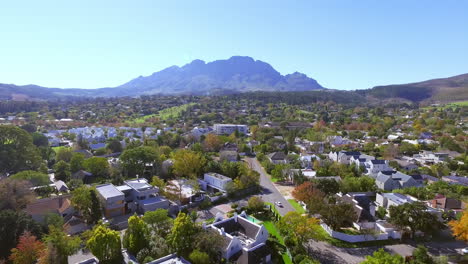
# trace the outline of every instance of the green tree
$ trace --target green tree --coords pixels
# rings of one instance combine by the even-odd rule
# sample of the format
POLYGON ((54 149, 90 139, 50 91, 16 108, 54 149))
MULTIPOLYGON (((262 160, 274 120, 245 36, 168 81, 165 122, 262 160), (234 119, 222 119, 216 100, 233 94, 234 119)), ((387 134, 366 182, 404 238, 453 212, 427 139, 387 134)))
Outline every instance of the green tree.
POLYGON ((41 186, 46 185, 50 183, 50 180, 48 175, 40 172, 28 170, 24 171, 22 171, 10 176, 10 179, 19 180, 24 180, 30 182, 32 186, 41 186))
POLYGON ((68 163, 71 160, 73 152, 72 151, 70 148, 59 148, 56 155, 56 160, 59 161, 64 161, 68 163))
POLYGON ((8 126, 0 126, 0 174, 4 175, 8 173, 15 173, 24 170, 36 170, 42 162, 40 153, 34 144, 31 135, 27 132, 19 127, 6 125, 8 126))
POLYGON ((121 162, 123 170, 125 171, 127 175, 133 177, 137 175, 142 176, 145 170, 145 164, 153 164, 153 168, 157 168, 160 162, 159 157, 159 153, 155 148, 147 146, 140 146, 134 148, 125 150, 120 157, 121 162))
POLYGON ((164 209, 158 209, 154 211, 148 211, 144 214, 143 219, 144 222, 148 224, 151 228, 153 230, 159 235, 163 237, 165 237, 168 233, 172 226, 173 222, 172 217, 171 219, 168 215, 168 211, 164 209))
POLYGON ((121 259, 121 245, 120 232, 112 230, 101 224, 98 224, 93 228, 92 235, 87 241, 86 244, 87 248, 91 251, 93 255, 97 257, 101 263, 105 264, 120 263, 121 259))
POLYGON ((385 252, 382 248, 377 251, 374 252, 372 256, 366 256, 366 257, 365 261, 361 262, 361 264, 404 264, 404 259, 402 256, 398 255, 393 255, 389 253, 385 252))
POLYGON ((306 216, 294 211, 295 212, 289 212, 283 217, 282 217, 278 223, 279 228, 281 233, 287 236, 292 237, 297 241, 300 246, 307 242, 311 239, 316 239, 320 238, 320 227, 318 219, 306 216))
POLYGON ((326 195, 330 195, 338 193, 340 190, 340 185, 336 180, 332 179, 321 179, 316 181, 316 185, 318 189, 326 195))
POLYGON ((321 212, 322 220, 329 226, 334 230, 338 230, 343 227, 350 224, 357 219, 356 213, 352 204, 343 202, 337 202, 335 203, 330 203, 326 206, 324 206, 321 212))
POLYGON ((416 202, 412 203, 406 203, 396 206, 390 206, 389 211, 390 217, 388 221, 401 229, 409 229, 410 231, 413 238, 414 234, 418 231, 424 232, 425 234, 432 233, 442 228, 442 224, 440 223, 435 215, 428 212, 426 206, 421 202, 416 202))
POLYGON ((121 144, 119 140, 115 139, 111 139, 107 145, 106 147, 113 153, 123 152, 122 151, 123 149, 121 144))
POLYGON ((36 132, 32 133, 33 144, 38 147, 48 147, 49 145, 48 139, 47 138, 44 134, 36 132))
POLYGON ((83 163, 85 170, 93 174, 94 176, 99 177, 108 177, 109 175, 109 164, 106 158, 102 157, 92 157, 90 158, 85 160, 83 163))
POLYGON ((208 254, 200 251, 196 249, 192 251, 189 256, 190 261, 194 264, 210 264, 210 258, 208 254))
POLYGON ((75 152, 72 156, 70 162, 70 169, 71 173, 74 173, 80 170, 84 169, 84 163, 85 157, 82 153, 75 152))
POLYGON ((188 178, 197 179, 201 174, 206 164, 206 160, 202 154, 189 150, 184 149, 180 149, 174 153, 173 157, 174 161, 173 170, 176 175, 180 177, 184 177, 188 178))
POLYGON ((148 246, 148 232, 149 232, 147 224, 143 220, 143 219, 135 214, 128 219, 128 228, 125 232, 123 239, 123 247, 127 249, 132 255, 137 255, 140 251, 148 246))
POLYGON ((32 190, 30 189, 31 185, 29 182, 25 181, 10 179, 6 179, 0 180, 0 210, 10 209, 15 210, 21 210, 25 208, 31 201, 35 199, 35 196, 32 190))
POLYGON ((196 235, 194 243, 194 248, 207 253, 212 261, 212 263, 220 263, 220 257, 219 252, 223 251, 223 244, 218 242, 224 239, 218 232, 209 229, 207 230, 202 230, 196 235))
POLYGON ((257 196, 252 196, 248 201, 248 207, 251 211, 255 212, 259 212, 263 210, 265 206, 265 204, 261 197, 257 196))
POLYGON ((37 237, 41 235, 42 230, 41 226, 28 215, 22 211, 4 210, 0 210, 0 260, 8 257, 12 248, 13 248, 18 244, 19 238, 23 233, 28 232, 37 237))
POLYGON ((427 248, 422 245, 418 245, 418 247, 417 248, 413 250, 413 257, 410 262, 410 264, 434 264, 435 262, 429 254, 427 248))
POLYGON ((74 208, 80 212, 88 223, 97 223, 102 215, 99 201, 96 192, 94 188, 83 185, 72 191, 71 202, 74 208))
POLYGON ((66 162, 62 160, 61 160, 54 165, 55 175, 55 179, 65 181, 63 182, 67 182, 70 178, 71 174, 70 169, 70 165, 66 162))
POLYGON ((168 236, 167 241, 170 246, 181 255, 186 255, 191 250, 192 246, 192 242, 198 230, 194 223, 192 221, 189 215, 180 212, 174 222, 174 224, 169 235, 168 236))
POLYGON ((78 250, 80 246, 81 240, 77 237, 69 236, 59 228, 52 226, 50 228, 49 234, 44 237, 44 240, 47 245, 48 249, 48 263, 67 264, 68 262, 68 256, 75 254, 78 250))

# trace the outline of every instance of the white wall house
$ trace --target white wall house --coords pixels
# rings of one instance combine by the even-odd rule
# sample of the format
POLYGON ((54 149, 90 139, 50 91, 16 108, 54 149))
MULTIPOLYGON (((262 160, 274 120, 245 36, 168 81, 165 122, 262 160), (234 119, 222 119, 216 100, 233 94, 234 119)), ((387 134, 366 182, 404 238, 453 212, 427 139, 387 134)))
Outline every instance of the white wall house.
POLYGON ((226 176, 217 173, 209 172, 210 173, 205 173, 204 176, 203 180, 199 180, 200 186, 203 190, 209 190, 216 189, 214 190, 225 192, 226 190, 226 185, 230 182, 232 182, 232 179, 226 176))
POLYGON ((216 134, 221 135, 229 135, 237 131, 241 133, 246 134, 248 133, 248 127, 247 125, 227 124, 214 124, 214 125, 213 129, 216 134))

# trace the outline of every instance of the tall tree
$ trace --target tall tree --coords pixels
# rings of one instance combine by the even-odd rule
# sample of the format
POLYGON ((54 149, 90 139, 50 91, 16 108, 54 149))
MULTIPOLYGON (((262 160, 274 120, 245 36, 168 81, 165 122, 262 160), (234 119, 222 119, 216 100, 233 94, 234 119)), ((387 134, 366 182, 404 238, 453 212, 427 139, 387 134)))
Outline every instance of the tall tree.
POLYGON ((84 185, 79 187, 72 191, 71 202, 74 208, 80 212, 83 216, 87 223, 97 223, 102 215, 98 198, 97 199, 96 189, 84 185))
POLYGON ((177 252, 182 255, 186 255, 191 250, 192 246, 192 242, 198 230, 189 215, 180 212, 174 222, 174 224, 169 235, 167 239, 168 244, 177 252))
POLYGON ((147 223, 151 229, 157 233, 159 235, 163 237, 166 237, 171 228, 173 223, 173 219, 168 216, 168 211, 164 209, 158 209, 154 211, 149 211, 145 213, 143 217, 143 221, 147 223))
POLYGON ((203 144, 206 151, 211 151, 211 152, 215 151, 219 151, 223 143, 219 136, 215 134, 208 134, 205 138, 203 144))
POLYGON ((58 161, 64 161, 68 163, 71 159, 73 154, 72 150, 69 148, 59 148, 57 152, 56 159, 58 161))
POLYGON ((85 160, 83 163, 85 170, 93 174, 94 176, 99 177, 108 177, 109 175, 109 164, 106 158, 102 157, 92 157, 90 158, 85 160))
POLYGON ((206 160, 202 154, 189 150, 183 149, 179 149, 173 156, 174 161, 173 170, 176 176, 189 178, 196 179, 200 176, 203 171, 203 169, 206 164, 206 160))
POLYGON ((449 225, 452 231, 454 237, 460 240, 462 240, 466 242, 468 241, 468 209, 463 212, 463 213, 460 219, 458 220, 454 220, 449 222, 449 225))
POLYGON ((84 169, 84 163, 85 157, 82 153, 74 152, 71 158, 70 163, 70 169, 71 173, 74 173, 80 170, 84 169))
POLYGON ((36 170, 41 165, 41 156, 38 150, 34 144, 31 135, 21 128, 14 126, 0 126, 0 175, 15 173, 22 170, 36 170))
POLYGON ((71 174, 70 169, 70 165, 66 162, 62 160, 61 160, 55 164, 54 167, 55 173, 55 177, 57 180, 61 180, 65 182, 67 182, 70 178, 71 174))
POLYGON ((80 246, 80 241, 79 237, 75 237, 69 236, 59 228, 53 227, 55 226, 50 226, 49 234, 44 237, 44 240, 47 244, 47 253, 45 257, 47 259, 45 263, 68 264, 68 256, 72 255, 77 252, 80 246))
POLYGON ((152 164, 154 168, 158 168, 160 163, 159 154, 155 148, 147 146, 140 146, 134 148, 125 150, 120 157, 121 163, 123 169, 127 175, 133 177, 138 174, 138 175, 142 176, 145 170, 146 164, 152 164))
POLYGON ((442 228, 442 225, 434 214, 428 212, 426 206, 421 202, 415 202, 413 203, 405 203, 398 206, 390 206, 389 211, 390 217, 388 221, 401 229, 409 229, 410 231, 413 238, 415 234, 418 231, 424 232, 425 234, 434 232, 442 228))
POLYGON ((33 191, 30 189, 32 185, 27 181, 16 180, 7 178, 7 179, 0 180, 0 210, 10 209, 15 210, 20 210, 25 208, 30 202, 34 200, 35 196, 33 191))
POLYGON ((357 219, 356 213, 352 204, 339 201, 335 203, 329 203, 323 207, 320 213, 322 216, 322 220, 329 226, 334 230, 338 230, 343 227, 350 224, 357 219))
POLYGON ((92 236, 87 240, 86 245, 89 250, 99 259, 100 263, 106 264, 107 263, 111 264, 114 263, 120 263, 122 258, 121 253, 121 245, 120 232, 116 231, 110 229, 101 224, 97 224, 92 231, 92 236))
POLYGON ((9 260, 14 264, 34 264, 42 255, 45 248, 44 244, 40 241, 33 235, 29 232, 25 232, 20 236, 18 245, 11 250, 11 254, 9 260))
POLYGON ((40 236, 42 231, 42 227, 28 215, 21 211, 4 210, 0 210, 0 259, 7 258, 10 253, 10 250, 15 247, 18 243, 20 236, 26 232, 30 232, 31 234, 36 236, 40 236))
POLYGON ((311 239, 316 239, 320 238, 320 229, 319 220, 315 218, 311 218, 307 216, 302 215, 297 212, 288 212, 284 217, 279 220, 278 227, 282 233, 294 238, 300 246, 307 242, 311 239))
POLYGON ((148 246, 148 232, 149 232, 147 224, 143 220, 143 219, 135 214, 128 219, 128 228, 125 232, 123 239, 123 245, 132 255, 137 255, 140 251, 148 246))
POLYGON ((10 179, 21 180, 22 180, 30 182, 32 186, 39 186, 48 185, 50 182, 49 176, 46 174, 40 172, 29 170, 25 170, 27 171, 22 171, 10 176, 10 179))

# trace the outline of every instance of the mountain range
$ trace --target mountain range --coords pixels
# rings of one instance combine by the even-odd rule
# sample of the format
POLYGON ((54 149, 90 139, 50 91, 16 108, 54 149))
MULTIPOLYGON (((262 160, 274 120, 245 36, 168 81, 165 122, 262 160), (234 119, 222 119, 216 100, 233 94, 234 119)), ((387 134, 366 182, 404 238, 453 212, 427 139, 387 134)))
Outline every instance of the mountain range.
MULTIPOLYGON (((216 95, 251 92, 256 91, 280 92, 285 91, 312 91, 325 90, 329 92, 334 92, 323 87, 315 80, 302 73, 297 72, 290 74, 282 75, 266 62, 243 56, 234 56, 226 60, 218 60, 207 63, 201 60, 195 60, 181 67, 173 66, 154 73, 149 76, 141 76, 119 86, 109 88, 87 89, 70 89, 50 88, 33 85, 18 86, 13 84, 0 84, 0 100, 49 100, 82 97, 110 97, 152 95, 156 94, 163 95, 216 95)), ((415 102, 424 101, 452 101, 468 99, 468 73, 452 77, 430 80, 416 83, 380 86, 369 89, 350 92, 350 96, 354 93, 373 98, 381 99, 396 98, 415 102)))

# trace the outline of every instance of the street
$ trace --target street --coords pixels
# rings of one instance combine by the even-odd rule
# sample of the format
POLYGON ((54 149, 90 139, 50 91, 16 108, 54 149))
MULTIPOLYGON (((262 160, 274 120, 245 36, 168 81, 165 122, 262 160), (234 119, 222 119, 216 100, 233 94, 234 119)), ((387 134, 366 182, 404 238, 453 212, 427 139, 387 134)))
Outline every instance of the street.
POLYGON ((273 204, 278 201, 282 203, 283 207, 276 207, 281 215, 283 216, 287 213, 295 210, 274 185, 269 176, 265 171, 257 159, 255 158, 246 157, 245 160, 253 170, 257 171, 260 175, 261 195, 260 195, 265 202, 269 202, 273 204))

